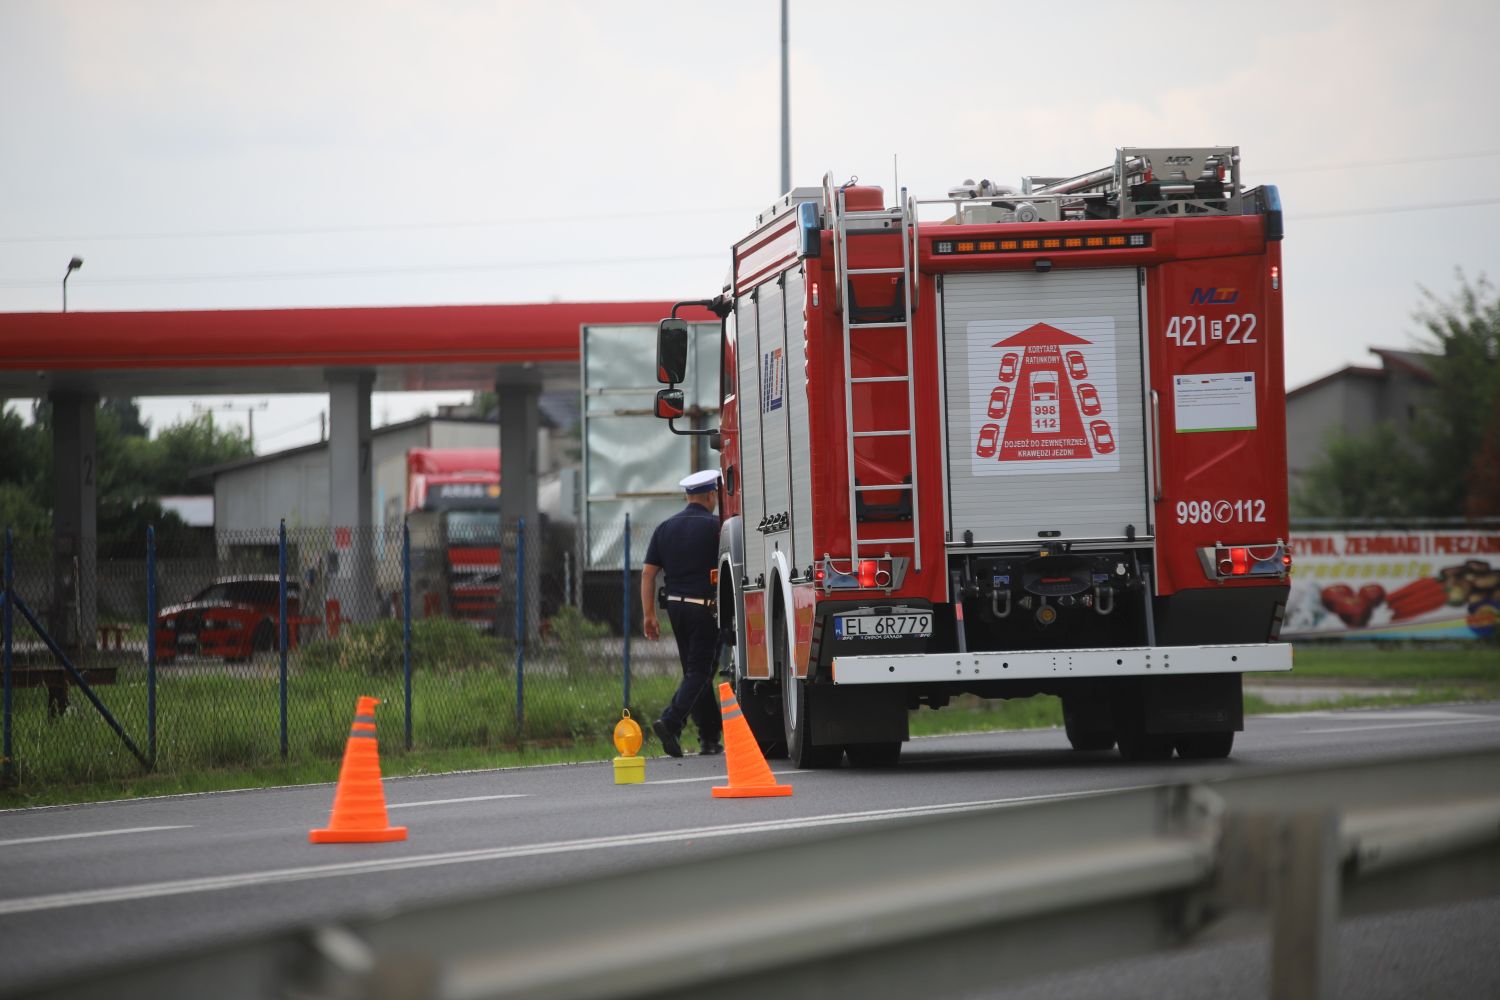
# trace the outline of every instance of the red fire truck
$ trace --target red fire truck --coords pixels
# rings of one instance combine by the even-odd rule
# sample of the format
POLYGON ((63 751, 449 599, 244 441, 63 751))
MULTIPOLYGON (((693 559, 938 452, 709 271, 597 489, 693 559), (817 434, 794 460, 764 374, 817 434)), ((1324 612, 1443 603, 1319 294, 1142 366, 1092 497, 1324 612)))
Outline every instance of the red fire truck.
MULTIPOLYGON (((784 194, 734 247, 729 281, 708 304, 722 319, 721 425, 704 433, 721 453, 723 520, 717 606, 722 625, 733 629, 737 696, 767 754, 789 754, 800 767, 893 765, 900 755, 910 708, 944 706, 961 693, 990 698, 1060 695, 1069 743, 1078 750, 1118 749, 1128 759, 1225 757, 1242 726, 1241 674, 1291 669, 1291 647, 1278 642, 1289 573, 1281 284, 1282 213, 1274 186, 1244 189, 1238 147, 1119 149, 1112 165, 1070 178, 1028 177, 1019 189, 967 182, 939 200, 887 203, 880 188, 833 182, 784 194)), ((681 381, 686 327, 674 313, 658 331, 658 378, 670 386, 681 381)), ((681 415, 677 388, 658 392, 657 416, 681 415)))

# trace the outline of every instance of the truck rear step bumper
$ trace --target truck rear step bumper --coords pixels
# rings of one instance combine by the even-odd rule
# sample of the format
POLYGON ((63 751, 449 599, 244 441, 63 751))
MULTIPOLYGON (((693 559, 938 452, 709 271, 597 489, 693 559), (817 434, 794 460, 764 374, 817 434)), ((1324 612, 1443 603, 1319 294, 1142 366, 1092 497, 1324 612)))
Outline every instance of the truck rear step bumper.
POLYGON ((1078 677, 1169 676, 1175 674, 1231 673, 1289 671, 1293 668, 1291 644, 1246 643, 1240 644, 963 653, 841 656, 833 660, 832 680, 839 685, 943 682, 1078 677))

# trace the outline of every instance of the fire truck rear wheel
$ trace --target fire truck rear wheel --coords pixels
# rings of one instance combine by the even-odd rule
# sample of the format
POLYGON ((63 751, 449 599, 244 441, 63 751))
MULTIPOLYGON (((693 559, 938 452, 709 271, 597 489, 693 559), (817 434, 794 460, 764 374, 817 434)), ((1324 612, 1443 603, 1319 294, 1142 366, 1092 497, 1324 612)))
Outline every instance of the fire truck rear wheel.
POLYGON ((1109 705, 1090 702, 1083 702, 1071 697, 1063 697, 1062 704, 1065 733, 1072 749, 1079 751, 1108 751, 1116 745, 1116 735, 1106 722, 1109 717, 1109 705))
POLYGON ((1174 749, 1172 736, 1139 733, 1129 734, 1121 733, 1118 738, 1118 747, 1121 757, 1128 761, 1138 762, 1167 760, 1171 758, 1174 749))
POLYGON ((1185 759, 1221 759, 1230 756, 1234 740, 1235 732, 1224 732, 1181 734, 1174 737, 1174 745, 1179 756, 1185 759))
POLYGON ((895 767, 898 763, 903 744, 899 741, 875 743, 846 744, 844 749, 848 756, 851 767, 865 769, 878 769, 895 767))
POLYGON ((843 760, 843 745, 822 746, 813 744, 811 737, 810 700, 806 694, 807 682, 797 678, 787 649, 785 617, 780 602, 776 603, 772 631, 772 650, 776 675, 781 678, 784 731, 788 756, 797 767, 811 769, 837 768, 843 760))
POLYGON ((783 727, 781 700, 779 687, 776 681, 753 681, 742 678, 737 685, 736 700, 740 706, 763 755, 768 759, 784 759, 788 756, 783 727))

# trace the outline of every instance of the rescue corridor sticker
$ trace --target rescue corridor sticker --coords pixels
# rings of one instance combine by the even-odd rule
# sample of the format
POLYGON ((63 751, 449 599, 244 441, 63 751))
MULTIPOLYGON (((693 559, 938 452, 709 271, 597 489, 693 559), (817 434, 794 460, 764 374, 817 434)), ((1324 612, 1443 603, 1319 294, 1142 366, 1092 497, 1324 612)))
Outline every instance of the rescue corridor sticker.
POLYGON ((1038 320, 982 320, 967 324, 970 468, 974 476, 1076 472, 1106 472, 1119 470, 1117 367, 1114 318, 1106 315, 1038 320))

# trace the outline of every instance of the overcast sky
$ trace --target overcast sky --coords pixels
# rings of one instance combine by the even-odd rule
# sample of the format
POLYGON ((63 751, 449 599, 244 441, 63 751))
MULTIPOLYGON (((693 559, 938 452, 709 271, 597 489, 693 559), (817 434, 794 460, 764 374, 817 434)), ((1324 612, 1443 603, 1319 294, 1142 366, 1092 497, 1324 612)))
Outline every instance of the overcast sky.
MULTIPOLYGON (((68 284, 70 310, 183 309, 690 298, 717 292, 732 243, 779 193, 779 2, 506 2, 2 0, 0 21, 0 312, 57 310, 68 258, 86 258, 68 284)), ((1295 386, 1350 363, 1374 364, 1367 347, 1410 347, 1420 285, 1446 296, 1457 287, 1454 270, 1500 278, 1500 112, 1494 107, 1500 5, 1488 0, 1116 4, 1078 0, 1063 5, 791 0, 792 183, 815 186, 826 171, 891 187, 894 171, 917 197, 937 197, 966 177, 1016 184, 1023 174, 1075 174, 1110 163, 1117 145, 1240 145, 1246 182, 1279 184, 1286 209, 1285 276, 1288 385, 1295 386)), ((257 418, 258 451, 315 440, 321 399, 277 400, 257 418)), ((403 418, 434 400, 386 394, 374 403, 376 422, 403 418)), ((190 409, 182 400, 149 400, 143 409, 159 429, 190 409)))

